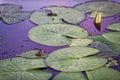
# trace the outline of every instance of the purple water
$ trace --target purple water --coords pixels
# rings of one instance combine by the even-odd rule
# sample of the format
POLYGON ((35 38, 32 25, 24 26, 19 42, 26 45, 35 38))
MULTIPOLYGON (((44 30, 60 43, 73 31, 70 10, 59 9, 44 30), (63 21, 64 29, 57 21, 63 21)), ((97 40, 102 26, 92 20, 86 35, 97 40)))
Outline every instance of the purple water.
MULTIPOLYGON (((10 25, 8 25, 4 23, 0 20, 0 36, 2 37, 1 42, 2 40, 2 45, 0 47, 0 59, 4 59, 12 57, 15 57, 16 54, 21 54, 19 53, 27 51, 32 50, 37 48, 39 49, 43 49, 47 52, 45 53, 50 53, 50 52, 60 48, 62 47, 57 47, 47 46, 41 45, 31 41, 28 37, 28 31, 35 26, 34 24, 29 21, 29 19, 28 19, 24 21, 16 24, 10 25)), ((23 7, 22 11, 31 11, 38 10, 42 7, 54 5, 59 6, 67 6, 72 7, 77 4, 89 1, 98 1, 96 0, 0 0, 0 4, 15 4, 22 5, 23 7)), ((102 28, 100 32, 96 30, 93 23, 93 19, 89 18, 89 16, 87 13, 86 18, 83 22, 79 23, 80 26, 86 29, 89 33, 90 34, 101 34, 101 33, 106 31, 105 29, 108 25, 113 23, 120 22, 120 14, 118 14, 112 17, 104 18, 102 20, 102 28)), ((55 75, 56 73, 57 72, 51 69, 48 69, 49 71, 54 73, 55 75)), ((116 66, 115 69, 120 70, 120 66, 116 66)), ((112 1, 120 2, 120 0, 109 0, 112 1)), ((118 57, 119 65, 120 63, 120 57, 118 57)))

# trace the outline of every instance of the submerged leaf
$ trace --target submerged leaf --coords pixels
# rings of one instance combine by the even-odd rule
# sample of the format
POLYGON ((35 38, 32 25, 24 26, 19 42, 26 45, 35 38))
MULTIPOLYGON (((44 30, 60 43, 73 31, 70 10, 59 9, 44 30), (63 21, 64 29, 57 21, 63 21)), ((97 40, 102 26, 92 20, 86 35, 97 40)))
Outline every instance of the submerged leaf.
POLYGON ((90 55, 92 55, 96 54, 100 51, 94 48, 84 47, 68 47, 70 48, 65 48, 54 51, 48 55, 48 58, 47 56, 45 61, 48 66, 54 69, 61 71, 70 72, 83 71, 88 70, 92 70, 100 67, 106 64, 106 60, 103 58, 95 57, 90 55))
POLYGON ((120 80, 120 72, 116 70, 109 68, 104 67, 102 68, 91 71, 87 71, 87 75, 89 80, 120 80))
POLYGON ((112 24, 107 27, 107 29, 111 30, 120 31, 120 23, 114 23, 116 24, 112 24))
POLYGON ((120 7, 119 9, 120 5, 120 4, 115 2, 105 1, 101 1, 97 2, 91 2, 80 4, 75 6, 74 8, 82 12, 86 13, 90 13, 90 17, 93 17, 93 19, 98 11, 101 12, 102 15, 100 16, 105 17, 112 16, 116 14, 120 13, 120 7))
POLYGON ((105 44, 98 41, 97 42, 93 42, 90 46, 91 47, 96 48, 100 50, 100 53, 98 54, 96 54, 96 56, 105 57, 117 56, 118 54, 111 49, 106 45, 105 44))
POLYGON ((116 55, 120 54, 120 45, 118 44, 113 43, 107 40, 102 36, 101 35, 99 36, 88 36, 88 39, 93 39, 93 41, 98 41, 105 44, 106 45, 110 48, 115 52, 118 54, 116 55))
POLYGON ((106 33, 103 33, 102 36, 109 41, 120 45, 120 32, 110 32, 106 33))
POLYGON ((22 12, 20 11, 21 7, 22 6, 11 4, 1 4, 0 7, 0 13, 1 11, 0 15, 1 19, 6 23, 9 24, 13 24, 21 21, 24 20, 29 17, 30 13, 28 12, 22 12))
POLYGON ((45 24, 47 25, 42 25, 31 29, 28 34, 29 38, 33 41, 38 43, 41 44, 52 46, 62 46, 70 44, 70 38, 83 38, 87 36, 88 35, 87 31, 86 31, 83 29, 77 26, 65 24, 45 24))
POLYGON ((55 76, 54 80, 87 80, 87 79, 82 73, 78 72, 72 73, 74 72, 70 73, 61 72, 55 76))
POLYGON ((45 71, 37 70, 31 70, 37 68, 41 68, 46 67, 41 59, 30 59, 18 58, 14 58, 12 59, 0 60, 0 65, 1 63, 0 68, 0 80, 47 80, 51 77, 51 73, 45 71))
POLYGON ((87 46, 92 43, 92 40, 90 39, 71 39, 71 44, 68 46, 87 46))
POLYGON ((46 7, 42 9, 47 10, 53 11, 51 12, 54 13, 58 15, 60 17, 62 17, 60 18, 67 22, 75 24, 80 22, 84 20, 85 18, 85 17, 84 13, 81 12, 72 8, 64 7, 46 7))

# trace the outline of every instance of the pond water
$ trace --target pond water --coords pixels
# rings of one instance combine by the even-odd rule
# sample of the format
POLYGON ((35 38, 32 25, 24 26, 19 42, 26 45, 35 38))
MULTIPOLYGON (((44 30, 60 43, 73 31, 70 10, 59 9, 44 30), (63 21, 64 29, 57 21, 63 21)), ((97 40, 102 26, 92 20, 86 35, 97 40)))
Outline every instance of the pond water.
MULTIPOLYGON (((4 59, 11 58, 16 56, 16 54, 19 54, 23 52, 35 49, 44 49, 46 53, 49 53, 57 49, 59 49, 63 47, 55 46, 56 47, 52 46, 41 45, 36 43, 32 41, 28 38, 28 31, 32 28, 36 26, 35 24, 31 23, 31 22, 28 17, 28 19, 25 20, 21 22, 14 24, 10 25, 6 24, 1 20, 0 21, 0 34, 1 38, 0 53, 0 59, 4 59)), ((100 1, 98 0, 0 0, 0 4, 15 4, 20 5, 24 8, 20 10, 22 11, 26 11, 31 12, 35 10, 40 11, 40 8, 48 6, 65 6, 72 7, 80 3, 82 3, 90 1, 100 1)), ((86 14, 86 19, 76 25, 78 25, 84 28, 85 29, 91 34, 102 35, 100 34, 107 31, 106 28, 109 24, 120 22, 120 14, 117 14, 113 16, 105 18, 102 18, 101 29, 100 33, 94 26, 93 19, 89 17, 89 14, 86 14)), ((54 70, 49 68, 47 70, 55 74, 58 73, 54 70)), ((114 68, 118 70, 120 70, 120 66, 115 66, 114 68)), ((112 1, 119 2, 120 4, 120 0, 110 0, 108 1, 112 1)), ((120 57, 117 57, 118 62, 120 65, 120 57)))

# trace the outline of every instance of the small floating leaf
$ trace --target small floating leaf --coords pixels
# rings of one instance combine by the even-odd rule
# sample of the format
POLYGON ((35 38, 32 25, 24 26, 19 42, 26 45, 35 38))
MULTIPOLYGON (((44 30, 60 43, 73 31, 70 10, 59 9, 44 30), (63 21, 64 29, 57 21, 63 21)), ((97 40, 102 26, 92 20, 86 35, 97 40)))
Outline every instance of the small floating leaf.
POLYGON ((104 67, 102 68, 91 71, 87 71, 87 75, 89 80, 120 80, 120 72, 116 70, 109 68, 104 67))
POLYGON ((30 19, 33 23, 41 25, 53 23, 63 23, 63 20, 62 22, 61 17, 52 15, 52 16, 47 15, 50 13, 47 13, 35 11, 35 12, 32 13, 30 17, 30 19))
POLYGON ((71 39, 71 44, 68 46, 88 46, 91 42, 92 44, 92 40, 90 39, 71 39))
POLYGON ((109 41, 120 45, 120 32, 110 32, 106 33, 103 33, 102 36, 109 41))
POLYGON ((89 46, 92 47, 99 49, 101 51, 98 55, 97 53, 96 56, 105 57, 117 56, 118 54, 111 49, 106 45, 105 44, 98 41, 96 42, 94 42, 89 46))
POLYGON ((19 11, 21 8, 21 6, 12 4, 1 4, 0 7, 0 13, 1 11, 0 15, 1 19, 6 23, 9 24, 13 24, 24 20, 29 17, 30 13, 28 12, 23 12, 19 11))
POLYGON ((62 46, 70 44, 70 38, 68 37, 75 38, 83 38, 87 36, 88 35, 87 31, 86 31, 83 29, 77 26, 65 24, 45 24, 47 25, 42 25, 31 29, 28 34, 29 38, 33 41, 38 43, 41 44, 52 46, 62 46))
POLYGON ((29 51, 23 52, 21 54, 17 54, 17 56, 25 58, 42 58, 40 56, 36 56, 36 54, 38 54, 40 50, 33 50, 29 51))
POLYGON ((48 58, 47 56, 45 61, 48 66, 54 69, 61 71, 70 72, 83 71, 88 70, 92 70, 100 67, 106 64, 106 60, 104 58, 94 57, 93 57, 90 55, 92 55, 96 54, 100 51, 94 48, 84 47, 68 47, 70 48, 65 48, 54 51, 48 55, 48 58), (89 56, 90 56, 91 56, 90 58, 89 56))
POLYGON ((88 80, 86 78, 82 73, 78 72, 72 73, 74 72, 70 73, 61 72, 55 76, 54 80, 88 80))
POLYGON ((107 27, 107 29, 111 30, 120 31, 120 23, 114 23, 116 24, 112 24, 107 27))
POLYGON ((105 44, 106 45, 110 48, 115 52, 118 54, 116 55, 120 54, 120 45, 118 44, 113 43, 107 40, 102 36, 88 36, 88 39, 93 39, 93 41, 98 41, 105 44))
POLYGON ((14 59, 10 59, 0 60, 0 65, 1 63, 0 68, 0 80, 47 80, 51 77, 51 73, 45 71, 39 70, 34 70, 32 69, 38 68, 42 68, 46 66, 41 66, 43 65, 43 61, 41 65, 41 60, 42 59, 31 59, 17 58, 12 58, 14 59))
POLYGON ((97 15, 96 14, 98 11, 101 12, 101 16, 104 17, 112 16, 116 14, 120 13, 120 7, 119 9, 120 5, 120 4, 115 2, 105 1, 100 1, 98 2, 91 2, 80 4, 75 6, 75 10, 76 9, 82 12, 86 13, 90 13, 90 17, 94 17, 93 18, 97 15))
POLYGON ((47 7, 42 9, 47 10, 53 11, 51 12, 54 13, 58 15, 59 17, 67 22, 75 24, 84 20, 85 18, 85 17, 84 13, 81 12, 72 8, 64 7, 47 7))

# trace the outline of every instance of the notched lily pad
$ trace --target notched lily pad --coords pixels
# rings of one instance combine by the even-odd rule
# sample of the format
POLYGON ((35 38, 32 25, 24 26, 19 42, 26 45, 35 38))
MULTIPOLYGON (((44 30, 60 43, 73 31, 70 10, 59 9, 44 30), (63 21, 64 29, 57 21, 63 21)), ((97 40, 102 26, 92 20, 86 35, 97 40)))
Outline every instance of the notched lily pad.
POLYGON ((64 7, 46 7, 41 9, 46 10, 50 10, 53 14, 57 14, 57 17, 62 19, 67 22, 74 24, 75 24, 84 20, 85 18, 85 17, 84 13, 81 12, 72 8, 64 7))
POLYGON ((120 31, 120 23, 114 23, 116 24, 112 24, 107 27, 107 29, 116 31, 120 31))
POLYGON ((116 70, 109 68, 104 67, 102 68, 91 71, 87 71, 87 75, 89 80, 120 80, 120 72, 116 70))
POLYGON ((86 78, 82 73, 78 72, 70 73, 61 72, 55 76, 54 80, 88 80, 86 78))
POLYGON ((29 17, 30 13, 31 12, 24 12, 19 10, 22 8, 20 5, 8 4, 1 4, 0 7, 0 17, 3 21, 4 22, 7 24, 12 24, 20 22, 24 20, 29 17))
POLYGON ((68 46, 87 46, 92 43, 92 40, 90 39, 71 39, 71 44, 68 46))
POLYGON ((120 32, 110 32, 106 33, 103 33, 102 36, 109 41, 120 45, 120 32))
POLYGON ((42 65, 45 63, 41 62, 41 60, 39 59, 31 59, 17 58, 12 58, 14 59, 10 59, 0 60, 0 65, 1 63, 0 68, 0 80, 47 80, 51 77, 51 73, 45 71, 39 70, 33 70, 36 68, 41 68, 46 67, 42 65))
POLYGON ((48 55, 48 58, 47 56, 45 61, 48 66, 52 68, 60 71, 71 72, 81 71, 92 70, 100 67, 106 64, 106 59, 92 56, 90 56, 96 54, 100 51, 98 49, 87 47, 68 47, 70 48, 65 48, 54 51, 48 55))
POLYGON ((70 38, 83 38, 87 36, 88 35, 87 31, 86 31, 83 29, 77 26, 65 24, 48 24, 39 26, 36 27, 31 29, 28 34, 29 38, 33 41, 40 44, 52 46, 62 46, 70 44, 71 40, 70 42, 70 38))
POLYGON ((105 1, 101 1, 97 2, 91 2, 80 4, 75 6, 74 8, 82 12, 86 13, 90 13, 90 17, 93 17, 93 19, 98 11, 101 12, 102 15, 100 16, 105 17, 112 16, 117 14, 120 13, 120 7, 119 9, 120 5, 120 4, 115 2, 105 1))
POLYGON ((40 25, 48 24, 59 23, 63 23, 62 19, 60 19, 62 18, 57 15, 55 16, 56 15, 51 15, 51 16, 49 15, 53 13, 48 13, 35 11, 35 12, 32 13, 30 17, 30 20, 34 23, 40 25))
POLYGON ((111 49, 118 54, 120 54, 120 48, 119 50, 120 46, 119 44, 117 44, 113 43, 107 40, 102 36, 101 35, 99 36, 88 36, 88 39, 93 39, 93 41, 98 41, 105 44, 106 45, 111 49))
POLYGON ((58 23, 64 23, 64 21, 74 24, 78 23, 79 22, 80 22, 85 19, 85 15, 79 11, 71 8, 61 7, 48 7, 46 8, 41 8, 44 10, 50 10, 51 12, 52 13, 39 12, 37 11, 33 12, 31 16, 30 15, 30 19, 33 23, 41 25, 45 24, 58 23))

